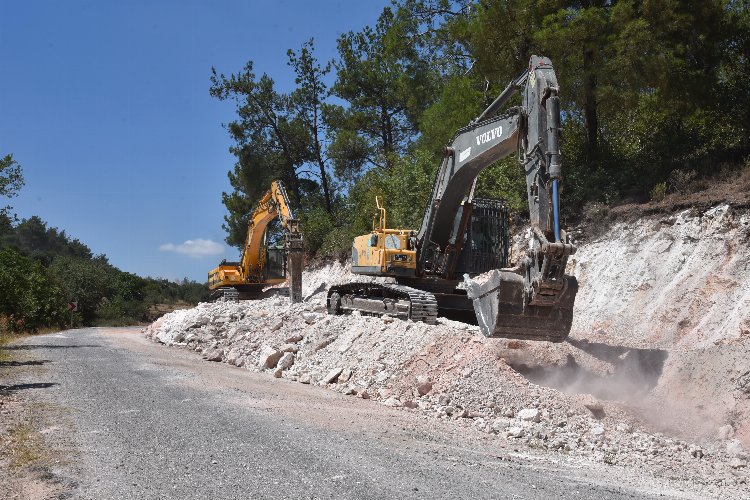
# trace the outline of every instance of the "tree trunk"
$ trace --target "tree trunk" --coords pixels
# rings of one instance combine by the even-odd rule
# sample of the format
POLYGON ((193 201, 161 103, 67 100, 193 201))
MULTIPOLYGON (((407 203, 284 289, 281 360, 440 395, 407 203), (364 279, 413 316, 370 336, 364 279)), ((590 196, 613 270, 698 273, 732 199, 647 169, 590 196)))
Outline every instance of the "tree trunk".
POLYGON ((584 109, 584 125, 586 129, 586 159, 589 164, 593 163, 597 157, 598 151, 598 127, 597 104, 596 91, 597 83, 594 50, 590 48, 585 48, 583 56, 583 83, 584 101, 583 105, 584 109))

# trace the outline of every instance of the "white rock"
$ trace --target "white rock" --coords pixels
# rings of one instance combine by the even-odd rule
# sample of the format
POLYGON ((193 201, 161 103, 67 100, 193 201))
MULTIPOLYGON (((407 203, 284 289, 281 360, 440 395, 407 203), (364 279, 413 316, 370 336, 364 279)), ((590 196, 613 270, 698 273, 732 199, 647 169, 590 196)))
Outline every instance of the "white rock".
POLYGON ((279 330, 283 325, 283 320, 280 318, 273 322, 272 324, 270 328, 271 332, 279 330))
POLYGON ((509 427, 506 431, 506 436, 509 437, 516 438, 520 438, 524 436, 524 430, 522 427, 514 426, 513 427, 509 427))
POLYGON ((335 368, 331 370, 321 379, 320 384, 323 385, 329 384, 335 382, 343 370, 343 368, 335 368))
POLYGON ((730 439, 732 440, 727 441, 726 450, 729 455, 733 457, 737 457, 744 458, 745 452, 742 444, 739 440, 735 439, 730 439))
POLYGON ((338 382, 348 382, 352 375, 352 370, 349 368, 345 368, 347 369, 342 370, 339 376, 338 377, 338 382))
POLYGON ((294 364, 295 360, 295 354, 292 352, 284 352, 284 353, 279 360, 276 367, 282 370, 287 370, 294 364))
POLYGON ((601 436, 605 434, 605 430, 604 427, 600 426, 596 426, 591 428, 590 433, 593 436, 601 436))
POLYGON ((399 407, 403 406, 402 402, 397 398, 393 396, 392 396, 381 403, 387 406, 394 407, 399 407))
POLYGON ((535 408, 526 408, 518 411, 518 418, 523 421, 534 422, 538 422, 541 420, 541 416, 539 410, 535 408))
POLYGON ((507 423, 509 423, 505 420, 500 419, 496 419, 492 422, 491 427, 492 431, 499 434, 501 432, 507 427, 507 423))
POLYGON ((717 434, 719 439, 722 440, 726 440, 730 438, 728 437, 731 437, 733 433, 733 429, 731 425, 727 424, 727 425, 722 426, 718 429, 718 433, 717 434))
POLYGON ((302 317, 307 324, 312 324, 318 321, 318 320, 320 316, 318 313, 312 312, 302 312, 302 317))
POLYGON ((264 346, 261 350, 258 362, 258 366, 262 368, 274 368, 277 364, 283 353, 269 346, 264 346))
POLYGON ((629 424, 625 423, 618 423, 616 427, 617 431, 624 433, 630 433, 632 432, 632 428, 629 424))

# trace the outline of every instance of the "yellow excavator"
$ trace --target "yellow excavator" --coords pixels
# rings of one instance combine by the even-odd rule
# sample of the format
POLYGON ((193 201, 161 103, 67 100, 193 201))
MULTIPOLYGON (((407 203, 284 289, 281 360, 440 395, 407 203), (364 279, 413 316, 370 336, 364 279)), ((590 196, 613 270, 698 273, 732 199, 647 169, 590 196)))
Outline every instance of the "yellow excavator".
POLYGON ((264 288, 288 281, 290 298, 294 302, 300 302, 302 298, 302 279, 303 245, 299 221, 294 215, 283 183, 279 180, 272 182, 270 190, 265 193, 251 215, 242 256, 239 262, 222 261, 219 266, 208 273, 208 283, 212 300, 242 300, 262 297, 264 288), (267 227, 276 217, 280 220, 284 233, 284 245, 274 245, 270 240, 267 227))
POLYGON ((355 282, 332 286, 328 291, 327 307, 330 314, 344 314, 356 311, 366 314, 383 315, 434 323, 439 312, 448 316, 473 310, 481 331, 485 336, 558 342, 565 340, 571 328, 574 302, 578 287, 576 278, 565 274, 567 259, 577 250, 560 226, 559 193, 562 187, 562 172, 559 136, 561 123, 557 80, 551 61, 545 57, 531 56, 528 68, 507 87, 483 113, 459 130, 445 149, 419 230, 387 228, 385 209, 376 198, 380 218, 370 234, 355 238, 352 247, 352 273, 394 278, 396 283, 355 282), (517 266, 509 269, 509 215, 507 205, 500 200, 476 198, 474 193, 478 176, 486 167, 514 153, 525 175, 531 227, 529 246, 517 266), (500 113, 503 106, 518 91, 521 95, 521 104, 500 113))

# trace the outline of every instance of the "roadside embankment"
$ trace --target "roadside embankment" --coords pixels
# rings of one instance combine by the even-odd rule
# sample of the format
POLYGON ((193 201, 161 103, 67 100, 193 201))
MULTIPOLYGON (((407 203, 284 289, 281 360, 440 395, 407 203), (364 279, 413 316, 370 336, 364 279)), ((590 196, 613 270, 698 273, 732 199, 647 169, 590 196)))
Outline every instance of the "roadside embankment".
POLYGON ((745 488, 750 431, 750 368, 748 324, 750 305, 748 236, 750 216, 722 205, 702 213, 682 213, 617 224, 596 240, 582 243, 569 268, 580 280, 574 324, 569 342, 557 344, 485 339, 475 326, 440 318, 437 325, 363 316, 328 316, 324 307, 327 287, 353 279, 346 266, 337 263, 304 273, 302 304, 291 304, 283 296, 238 303, 205 304, 168 314, 148 327, 145 334, 159 342, 201 352, 204 358, 307 384, 315 384, 425 416, 450 420, 470 431, 523 444, 531 448, 620 466, 641 467, 652 476, 685 482, 694 493, 736 495, 745 488))

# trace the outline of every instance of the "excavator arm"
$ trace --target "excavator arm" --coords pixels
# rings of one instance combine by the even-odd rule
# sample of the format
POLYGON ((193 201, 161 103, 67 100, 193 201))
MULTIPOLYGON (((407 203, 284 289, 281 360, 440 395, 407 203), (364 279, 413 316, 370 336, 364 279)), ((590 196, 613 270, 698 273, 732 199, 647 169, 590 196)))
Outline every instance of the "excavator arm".
POLYGON ((560 117, 557 79, 550 59, 532 55, 528 70, 514 80, 482 114, 458 132, 446 149, 417 238, 419 247, 418 272, 425 275, 444 273, 452 267, 439 264, 461 249, 455 248, 465 227, 458 223, 464 200, 471 201, 478 176, 486 167, 515 152, 525 173, 532 239, 527 253, 517 267, 511 270, 495 269, 476 279, 465 274, 464 280, 482 331, 487 336, 559 341, 567 337, 572 321, 572 309, 577 287, 575 278, 564 274, 568 257, 577 250, 560 228, 559 195, 562 185, 562 169, 559 145, 560 117), (517 90, 522 94, 522 104, 501 115, 496 114, 517 90))

